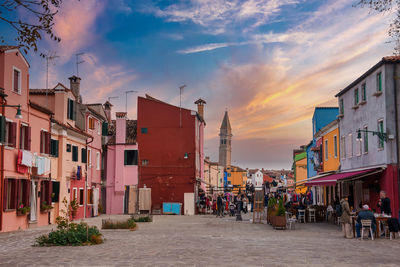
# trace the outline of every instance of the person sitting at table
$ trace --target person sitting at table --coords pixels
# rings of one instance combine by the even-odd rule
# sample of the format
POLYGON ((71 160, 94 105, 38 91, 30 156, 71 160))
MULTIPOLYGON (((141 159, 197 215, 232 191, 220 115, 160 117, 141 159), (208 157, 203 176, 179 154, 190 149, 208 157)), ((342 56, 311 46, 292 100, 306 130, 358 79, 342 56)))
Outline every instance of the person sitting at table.
POLYGON ((375 233, 376 229, 376 220, 374 214, 369 210, 369 206, 366 204, 362 206, 364 207, 363 208, 359 213, 356 220, 357 222, 355 226, 357 235, 357 239, 361 237, 361 226, 362 228, 361 220, 371 220, 372 222, 371 226, 374 233, 375 233))
POLYGON ((382 190, 381 192, 380 190, 380 199, 377 206, 380 208, 381 212, 387 215, 391 215, 390 200, 386 195, 386 192, 382 190))

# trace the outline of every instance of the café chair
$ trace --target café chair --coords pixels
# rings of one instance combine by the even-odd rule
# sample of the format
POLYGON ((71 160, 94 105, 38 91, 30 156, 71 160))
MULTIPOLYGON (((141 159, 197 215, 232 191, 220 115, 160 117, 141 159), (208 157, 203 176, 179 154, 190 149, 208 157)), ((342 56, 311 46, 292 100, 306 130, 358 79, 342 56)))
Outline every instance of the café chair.
POLYGON ((306 215, 305 217, 306 210, 300 210, 299 208, 298 213, 298 219, 299 223, 306 223, 306 215))
POLYGON ((361 240, 363 240, 364 234, 364 229, 367 229, 367 233, 368 233, 368 229, 369 227, 369 231, 371 235, 372 240, 374 240, 374 234, 372 228, 372 221, 370 220, 361 220, 362 229, 361 234, 361 240))
POLYGON ((286 220, 287 228, 291 230, 292 228, 292 223, 295 227, 295 223, 297 222, 297 219, 296 218, 292 218, 292 214, 289 212, 285 212, 286 218, 286 220))
POLYGON ((316 222, 316 211, 315 209, 311 209, 310 207, 308 216, 309 218, 309 222, 313 222, 312 221, 316 222))

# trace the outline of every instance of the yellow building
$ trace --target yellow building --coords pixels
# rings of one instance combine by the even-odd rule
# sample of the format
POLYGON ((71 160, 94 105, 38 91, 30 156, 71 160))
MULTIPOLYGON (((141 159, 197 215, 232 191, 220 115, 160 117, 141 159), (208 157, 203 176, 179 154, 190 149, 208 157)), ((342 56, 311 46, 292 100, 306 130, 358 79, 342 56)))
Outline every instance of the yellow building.
POLYGON ((323 146, 323 151, 322 155, 323 163, 323 172, 336 171, 339 169, 340 163, 339 139, 338 121, 334 120, 333 122, 329 124, 325 127, 321 129, 322 142, 323 146))
POLYGON ((239 188, 241 188, 241 192, 243 192, 244 191, 247 179, 247 172, 241 168, 236 166, 231 166, 226 168, 227 175, 228 187, 230 184, 233 188, 233 192, 239 192, 239 188))
POLYGON ((305 193, 307 190, 307 186, 306 188, 305 183, 307 180, 307 154, 305 151, 294 155, 294 166, 295 186, 296 184, 295 189, 296 193, 305 193))

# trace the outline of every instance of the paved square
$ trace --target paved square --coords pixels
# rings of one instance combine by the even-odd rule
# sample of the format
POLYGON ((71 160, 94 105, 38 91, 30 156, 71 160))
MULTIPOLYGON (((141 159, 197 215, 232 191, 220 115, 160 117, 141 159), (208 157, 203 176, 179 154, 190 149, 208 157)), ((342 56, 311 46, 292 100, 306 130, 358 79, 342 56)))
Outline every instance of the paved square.
MULTIPOLYGON (((312 265, 327 266, 373 266, 384 265, 399 266, 399 257, 400 239, 393 240, 381 239, 374 241, 347 240, 342 237, 338 227, 323 223, 318 223, 302 225, 295 230, 289 231, 273 230, 271 226, 264 224, 253 224, 248 221, 240 222, 235 222, 233 217, 218 218, 208 215, 206 216, 154 216, 154 223, 140 223, 138 231, 133 232, 126 230, 102 230, 106 240, 104 244, 95 246, 77 247, 32 247, 35 237, 49 231, 49 227, 18 232, 0 234, 0 266, 30 266, 34 265, 51 266, 231 266, 288 266, 299 265, 308 266, 312 265)), ((99 226, 102 219, 110 216, 102 216, 86 220, 91 224, 99 226)), ((123 218, 127 216, 111 216, 123 218)))

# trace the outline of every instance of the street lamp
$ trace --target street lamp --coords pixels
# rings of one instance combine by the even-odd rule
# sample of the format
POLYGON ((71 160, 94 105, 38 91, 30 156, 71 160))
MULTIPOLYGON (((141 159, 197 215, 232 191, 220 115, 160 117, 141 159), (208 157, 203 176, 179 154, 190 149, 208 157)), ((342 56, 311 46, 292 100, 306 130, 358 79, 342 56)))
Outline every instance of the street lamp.
POLYGON ((0 105, 0 107, 17 107, 17 111, 15 117, 17 119, 22 119, 23 117, 22 118, 21 106, 19 105, 0 105))
POLYGON ((357 140, 360 141, 362 140, 361 133, 361 132, 366 133, 372 133, 374 137, 376 135, 377 135, 380 141, 383 141, 387 142, 388 141, 388 137, 387 133, 373 131, 363 130, 357 130, 357 140))

